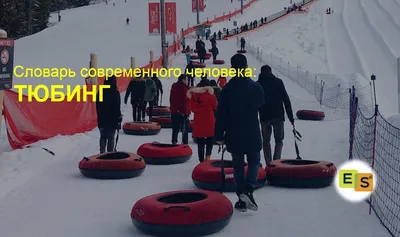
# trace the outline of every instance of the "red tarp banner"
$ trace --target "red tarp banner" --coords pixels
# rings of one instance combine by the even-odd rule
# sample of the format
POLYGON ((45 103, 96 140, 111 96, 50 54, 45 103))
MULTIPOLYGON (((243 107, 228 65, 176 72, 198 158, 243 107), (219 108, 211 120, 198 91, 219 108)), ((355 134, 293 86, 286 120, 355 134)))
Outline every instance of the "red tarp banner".
POLYGON ((148 3, 148 7, 149 25, 149 34, 154 35, 159 35, 161 31, 160 28, 161 24, 160 17, 160 4, 158 3, 148 3))
MULTIPOLYGON (((205 5, 204 4, 204 0, 198 0, 199 2, 199 10, 200 12, 204 12, 205 5)), ((192 0, 192 12, 197 12, 197 0, 192 0)))
POLYGON ((177 34, 177 18, 176 3, 174 2, 169 2, 165 3, 166 24, 166 34, 177 34))

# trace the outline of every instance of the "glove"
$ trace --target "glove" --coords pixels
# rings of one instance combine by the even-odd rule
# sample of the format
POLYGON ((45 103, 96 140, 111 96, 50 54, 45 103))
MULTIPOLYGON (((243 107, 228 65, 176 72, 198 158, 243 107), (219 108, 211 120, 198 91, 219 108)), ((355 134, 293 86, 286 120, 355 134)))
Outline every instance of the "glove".
POLYGON ((289 117, 289 120, 292 125, 294 125, 294 118, 293 117, 289 117))
POLYGON ((122 123, 123 117, 121 115, 118 120, 118 123, 122 123))

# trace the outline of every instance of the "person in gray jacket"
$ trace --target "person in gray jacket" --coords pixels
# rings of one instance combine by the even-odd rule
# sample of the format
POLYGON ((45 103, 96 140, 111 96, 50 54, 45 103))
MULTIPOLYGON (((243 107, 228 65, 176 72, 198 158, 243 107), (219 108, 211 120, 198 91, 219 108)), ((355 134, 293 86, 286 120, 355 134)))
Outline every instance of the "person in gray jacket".
POLYGON ((145 110, 148 104, 149 108, 149 121, 151 120, 152 116, 154 101, 157 95, 157 88, 155 82, 150 78, 146 78, 145 87, 144 101, 142 113, 143 119, 144 122, 145 120, 145 110))

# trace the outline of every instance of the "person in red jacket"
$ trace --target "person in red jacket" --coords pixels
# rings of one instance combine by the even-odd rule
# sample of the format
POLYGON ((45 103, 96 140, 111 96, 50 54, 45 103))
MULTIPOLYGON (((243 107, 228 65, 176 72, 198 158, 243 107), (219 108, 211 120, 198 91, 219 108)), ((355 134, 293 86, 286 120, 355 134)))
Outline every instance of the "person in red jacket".
POLYGON ((214 112, 217 108, 218 103, 215 95, 214 94, 214 90, 211 86, 209 80, 202 80, 202 83, 199 84, 197 88, 193 88, 188 91, 187 95, 190 100, 190 109, 194 114, 194 118, 193 131, 192 133, 193 137, 197 139, 199 161, 202 162, 205 160, 210 160, 213 146, 215 122, 214 112), (204 155, 206 156, 204 159, 204 155))
POLYGON ((217 84, 218 84, 220 88, 221 86, 221 88, 225 86, 227 82, 227 78, 225 77, 220 76, 218 80, 217 79, 217 84))
POLYGON ((189 100, 187 94, 189 87, 187 86, 188 82, 188 78, 185 74, 179 75, 178 81, 171 86, 170 97, 170 105, 172 125, 172 144, 177 144, 179 131, 182 131, 182 144, 188 144, 188 131, 190 110, 189 109, 189 100))

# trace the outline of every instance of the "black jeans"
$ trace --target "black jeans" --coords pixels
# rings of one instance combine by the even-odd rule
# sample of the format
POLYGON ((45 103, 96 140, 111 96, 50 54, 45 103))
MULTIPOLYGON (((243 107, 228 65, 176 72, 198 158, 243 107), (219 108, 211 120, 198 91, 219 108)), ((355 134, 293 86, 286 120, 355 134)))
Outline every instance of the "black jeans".
POLYGON ((261 122, 262 133, 263 141, 263 147, 264 157, 266 164, 267 164, 273 160, 277 160, 281 159, 281 155, 283 147, 284 131, 284 121, 278 120, 271 120, 269 121, 261 122), (271 138, 272 132, 274 133, 275 147, 274 151, 274 155, 272 156, 271 142, 271 138))
POLYGON ((251 152, 247 153, 231 153, 234 171, 234 177, 236 189, 236 193, 238 197, 242 194, 248 192, 252 193, 254 191, 257 184, 257 179, 259 171, 260 165, 260 152, 251 152), (247 156, 247 160, 248 166, 247 174, 245 175, 244 169, 245 165, 245 156, 247 156))
POLYGON ((242 51, 245 50, 245 44, 241 44, 241 49, 242 51))
POLYGON ((208 137, 204 138, 196 138, 197 140, 198 151, 199 161, 203 163, 205 155, 207 156, 211 156, 212 151, 213 147, 213 142, 214 138, 212 137, 208 137))
POLYGON ((145 113, 146 115, 145 111, 148 103, 149 107, 149 121, 151 120, 153 112, 154 101, 144 101, 142 109, 143 122, 145 119, 145 113))
POLYGON ((111 152, 114 151, 115 145, 114 136, 115 138, 116 129, 114 128, 99 128, 100 132, 100 153, 105 153, 106 148, 107 146, 107 152, 111 152))
POLYGON ((199 57, 200 64, 201 63, 205 63, 205 59, 204 56, 203 56, 199 57))
POLYGON ((214 55, 213 53, 213 60, 215 61, 217 59, 217 55, 216 54, 214 55))
POLYGON ((182 132, 182 143, 184 144, 188 144, 188 132, 189 120, 188 116, 186 116, 182 114, 171 114, 172 126, 172 144, 176 144, 178 141, 178 135, 181 130, 182 132))
POLYGON ((194 85, 194 77, 188 77, 188 85, 189 87, 193 87, 194 85))
POLYGON ((145 114, 144 112, 146 112, 142 109, 143 107, 143 100, 142 98, 138 98, 136 102, 133 102, 132 106, 133 120, 134 121, 141 121, 142 116, 144 119, 145 114), (142 114, 143 111, 143 115, 142 114))

